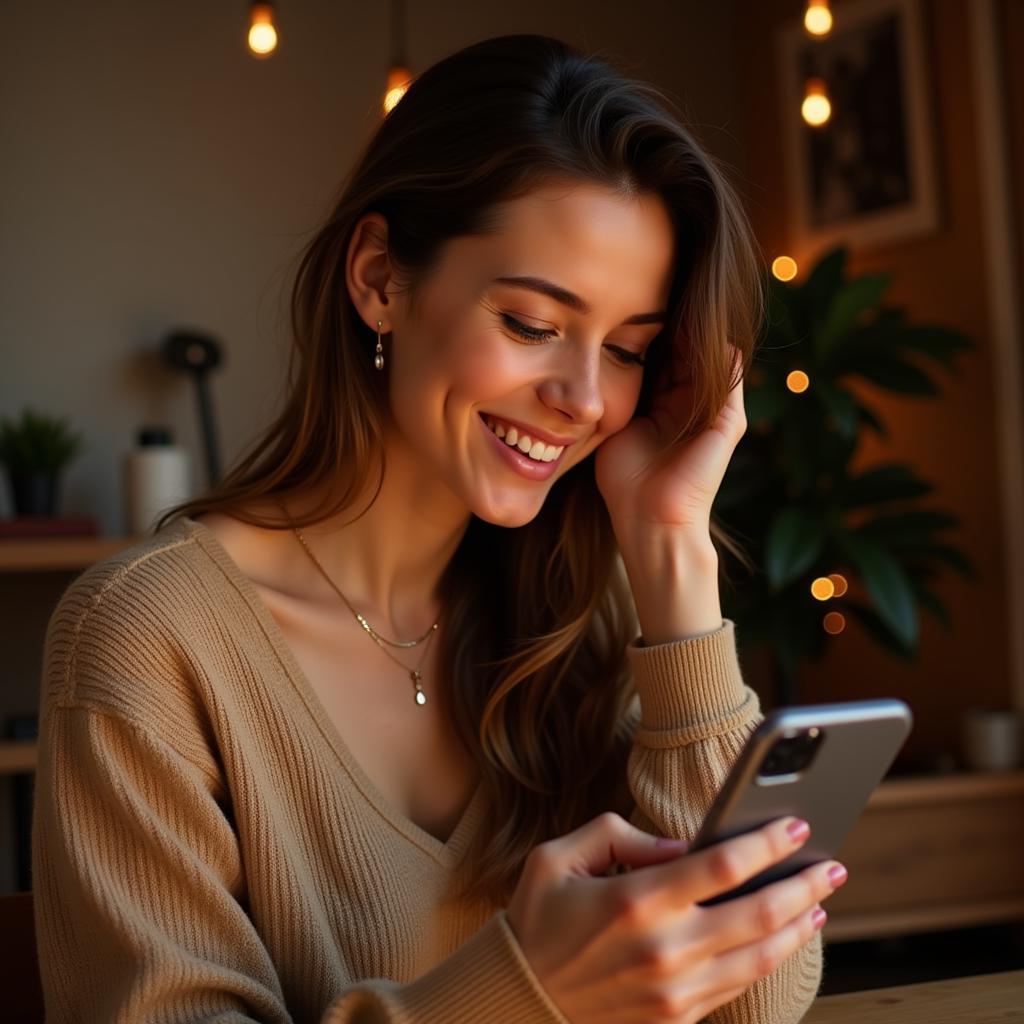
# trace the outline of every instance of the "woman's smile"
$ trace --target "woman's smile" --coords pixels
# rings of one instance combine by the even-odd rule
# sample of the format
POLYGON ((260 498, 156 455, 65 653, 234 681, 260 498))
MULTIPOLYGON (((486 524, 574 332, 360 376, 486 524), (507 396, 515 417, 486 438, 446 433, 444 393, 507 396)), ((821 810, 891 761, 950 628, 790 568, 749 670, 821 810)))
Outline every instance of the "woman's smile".
MULTIPOLYGON (((506 432, 504 438, 498 436, 482 414, 477 418, 487 439, 487 443, 504 462, 509 467, 527 479, 542 481, 554 474, 564 454, 565 447, 544 445, 544 454, 555 452, 548 462, 520 451, 518 433, 514 426, 511 434, 506 432), (516 435, 515 445, 509 443, 507 438, 516 435)), ((531 451, 535 451, 542 441, 529 439, 531 443, 531 451)), ((504 429, 500 421, 490 418, 497 429, 504 429)))

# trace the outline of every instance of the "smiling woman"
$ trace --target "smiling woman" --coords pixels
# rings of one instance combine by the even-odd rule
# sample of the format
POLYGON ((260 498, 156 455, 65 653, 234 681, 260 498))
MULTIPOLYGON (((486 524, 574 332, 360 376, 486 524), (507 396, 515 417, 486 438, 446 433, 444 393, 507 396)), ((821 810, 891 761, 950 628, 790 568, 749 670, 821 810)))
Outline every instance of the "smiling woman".
POLYGON ((554 38, 517 34, 474 43, 419 75, 367 144, 299 265, 292 301, 293 347, 283 410, 216 488, 167 512, 154 535, 85 572, 64 594, 47 631, 32 860, 41 964, 49 1021, 365 1021, 613 1024, 618 1021, 797 1022, 815 995, 821 970, 820 901, 830 893, 823 864, 744 898, 707 908, 697 904, 789 854, 807 833, 786 820, 691 857, 654 838, 690 839, 761 713, 738 669, 733 622, 722 618, 717 592, 717 546, 728 542, 711 519, 711 503, 744 425, 742 385, 763 308, 756 246, 734 191, 664 93, 554 38))

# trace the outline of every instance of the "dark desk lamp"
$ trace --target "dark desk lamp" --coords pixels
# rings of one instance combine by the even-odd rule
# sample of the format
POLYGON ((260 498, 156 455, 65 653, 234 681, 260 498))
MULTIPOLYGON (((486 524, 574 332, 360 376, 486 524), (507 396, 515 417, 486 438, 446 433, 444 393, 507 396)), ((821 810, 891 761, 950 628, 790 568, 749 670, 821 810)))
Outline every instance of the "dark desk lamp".
POLYGON ((222 365, 222 346, 212 336, 190 331, 179 330, 171 333, 164 341, 162 350, 164 358, 169 365, 189 372, 194 376, 204 445, 208 484, 212 487, 219 477, 219 459, 210 393, 207 376, 210 370, 222 365))

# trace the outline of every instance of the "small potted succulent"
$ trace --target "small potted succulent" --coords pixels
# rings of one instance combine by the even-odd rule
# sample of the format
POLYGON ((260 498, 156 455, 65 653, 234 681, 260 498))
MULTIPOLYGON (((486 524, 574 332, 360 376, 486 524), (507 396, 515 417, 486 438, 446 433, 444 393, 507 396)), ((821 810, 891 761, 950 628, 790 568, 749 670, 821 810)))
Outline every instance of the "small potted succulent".
POLYGON ((59 473, 81 450, 83 437, 70 431, 67 420, 53 417, 25 408, 19 420, 0 417, 0 462, 6 467, 15 516, 51 517, 57 515, 59 473))

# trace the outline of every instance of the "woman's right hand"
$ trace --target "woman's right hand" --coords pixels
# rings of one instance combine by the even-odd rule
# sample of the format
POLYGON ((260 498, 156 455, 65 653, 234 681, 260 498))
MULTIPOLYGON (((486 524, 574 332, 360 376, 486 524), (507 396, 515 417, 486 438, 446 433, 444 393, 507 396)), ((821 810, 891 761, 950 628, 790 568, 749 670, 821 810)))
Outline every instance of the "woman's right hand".
POLYGON ((834 859, 818 863, 748 894, 706 908, 696 904, 731 889, 782 859, 806 842, 807 834, 793 838, 788 829, 799 820, 789 816, 692 854, 655 844, 657 837, 636 828, 615 812, 606 812, 565 835, 538 845, 530 852, 506 914, 526 958, 550 997, 572 1024, 694 1024, 717 1007, 733 999, 808 942, 825 920, 818 904, 835 890, 828 873, 838 865, 834 859), (603 875, 616 862, 641 869, 610 877, 603 875))

